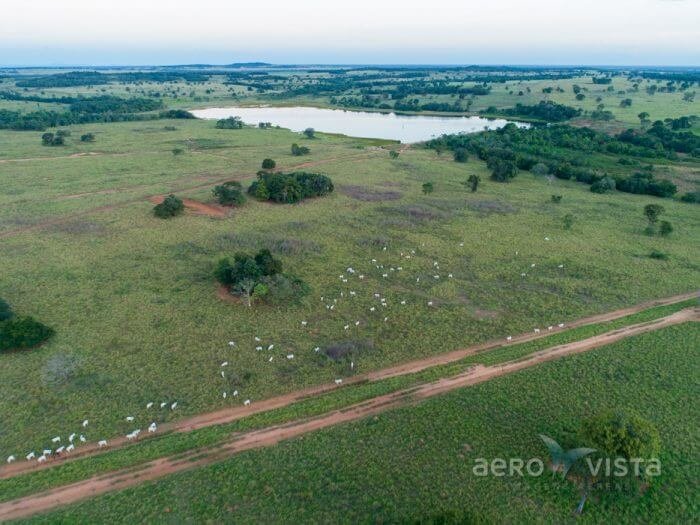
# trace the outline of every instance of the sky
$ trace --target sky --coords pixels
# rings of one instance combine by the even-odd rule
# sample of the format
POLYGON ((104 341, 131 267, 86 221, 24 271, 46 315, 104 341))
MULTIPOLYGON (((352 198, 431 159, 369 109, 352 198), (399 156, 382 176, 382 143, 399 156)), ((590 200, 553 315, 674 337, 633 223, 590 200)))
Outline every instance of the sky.
POLYGON ((456 64, 659 65, 700 66, 700 0, 343 0, 2 0, 0 7, 0 66, 136 65, 205 63, 210 64, 256 61, 284 64, 456 64))

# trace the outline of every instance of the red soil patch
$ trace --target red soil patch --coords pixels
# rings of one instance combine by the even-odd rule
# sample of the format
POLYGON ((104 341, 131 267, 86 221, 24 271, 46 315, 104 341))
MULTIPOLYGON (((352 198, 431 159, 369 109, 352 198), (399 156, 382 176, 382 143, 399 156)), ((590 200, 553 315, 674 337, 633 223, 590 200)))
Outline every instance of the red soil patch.
MULTIPOLYGON (((222 218, 227 216, 229 211, 227 208, 217 205, 213 205, 204 203, 190 199, 182 199, 184 205, 187 210, 196 215, 203 215, 213 217, 222 218)), ((166 197, 161 195, 159 196, 154 196, 149 198, 149 201, 155 204, 161 204, 166 197)))

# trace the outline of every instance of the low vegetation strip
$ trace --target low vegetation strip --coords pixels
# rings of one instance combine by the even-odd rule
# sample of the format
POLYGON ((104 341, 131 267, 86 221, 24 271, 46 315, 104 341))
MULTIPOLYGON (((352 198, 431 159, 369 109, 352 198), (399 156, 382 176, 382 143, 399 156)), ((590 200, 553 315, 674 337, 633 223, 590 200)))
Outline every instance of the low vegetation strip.
POLYGON ((616 342, 626 338, 682 323, 700 321, 700 313, 697 308, 688 308, 659 319, 629 326, 586 339, 553 347, 537 352, 525 359, 505 362, 495 366, 475 366, 460 374, 376 397, 343 410, 331 412, 315 418, 302 420, 248 432, 217 446, 192 451, 187 454, 158 459, 137 470, 131 468, 95 477, 46 492, 0 504, 0 520, 18 519, 101 494, 122 489, 171 474, 220 461, 245 450, 270 446, 291 438, 331 426, 360 419, 457 389, 478 384, 503 375, 519 371, 545 362, 580 353, 616 342))

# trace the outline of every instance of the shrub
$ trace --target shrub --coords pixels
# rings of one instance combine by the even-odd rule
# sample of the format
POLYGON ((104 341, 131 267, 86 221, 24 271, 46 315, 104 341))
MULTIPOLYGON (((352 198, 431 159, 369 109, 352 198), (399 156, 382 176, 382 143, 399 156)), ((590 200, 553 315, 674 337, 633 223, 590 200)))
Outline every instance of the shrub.
POLYGON ((0 298, 0 322, 5 321, 12 318, 14 314, 10 305, 4 300, 0 298))
POLYGON ((85 134, 81 135, 80 140, 82 142, 93 142, 95 141, 95 137, 94 134, 90 133, 85 134))
POLYGON ((684 194, 680 199, 682 202, 691 203, 695 203, 700 202, 700 192, 695 191, 697 192, 689 192, 684 194))
POLYGON ((390 158, 393 159, 398 159, 400 154, 399 153, 398 151, 394 150, 390 150, 389 153, 390 158))
POLYGON ((53 329, 42 324, 31 317, 26 316, 24 317, 14 317, 0 322, 0 351, 30 348, 38 345, 46 341, 55 333, 53 329))
POLYGON ((551 195, 551 202, 556 203, 560 203, 562 199, 562 195, 551 195))
POLYGON ((271 170, 275 168, 276 167, 276 163, 273 159, 267 158, 262 161, 262 169, 267 170, 271 170))
POLYGON ((301 156, 306 155, 310 153, 310 149, 308 147, 304 146, 299 146, 298 144, 294 143, 291 147, 291 151, 292 155, 297 156, 301 156))
POLYGON ((456 148, 453 154, 453 157, 455 162, 464 163, 468 161, 468 153, 466 149, 464 148, 456 148))
POLYGON ((220 204, 226 206, 239 206, 245 203, 245 196, 243 193, 241 184, 237 181, 230 181, 214 187, 212 191, 220 204))
POLYGON ((650 226, 654 226, 658 220, 660 216, 664 213, 665 209, 661 205, 655 204, 649 204, 644 207, 644 214, 648 221, 650 226))
POLYGON ((517 167, 516 163, 510 160, 499 158, 489 158, 486 165, 492 170, 491 179, 498 182, 508 182, 517 175, 517 167))
POLYGON ((538 162, 532 167, 530 171, 535 175, 541 176, 545 176, 549 174, 549 167, 545 164, 541 162, 538 162))
POLYGON ((468 177, 467 182, 466 184, 470 187, 471 191, 472 192, 476 192, 478 188, 478 186, 481 180, 480 176, 472 174, 468 177))
POLYGON ((218 120, 216 124, 216 128, 221 129, 241 129, 245 126, 241 118, 237 116, 233 116, 227 118, 218 120))
POLYGON ((64 145, 64 136, 57 133, 55 134, 49 132, 42 134, 42 144, 46 146, 60 146, 64 145))
POLYGON ((309 127, 304 130, 303 133, 307 138, 311 139, 315 138, 315 132, 314 128, 309 127))
POLYGON ((434 184, 431 182, 427 182, 422 185, 422 190, 424 194, 429 194, 433 192, 434 190, 434 184))
POLYGON ((590 188, 591 192, 602 194, 615 190, 616 186, 616 183, 614 179, 608 176, 605 176, 598 180, 593 183, 590 188))
POLYGON ((668 221, 661 221, 659 229, 659 232, 661 236, 668 236, 673 232, 673 228, 672 224, 668 221))
POLYGON ((650 258, 660 260, 667 260, 669 256, 665 253, 655 249, 654 249, 650 252, 649 256, 650 258))
POLYGON ((175 196, 171 194, 164 199, 163 202, 155 206, 153 210, 156 217, 166 219, 182 214, 185 208, 183 201, 175 196))
POLYGON ((568 230, 572 228, 575 218, 572 214, 566 214, 563 218, 563 220, 564 228, 568 230))
POLYGON ((172 154, 175 156, 182 155, 184 152, 185 151, 181 148, 176 148, 172 149, 172 154))
POLYGON ((173 109, 171 110, 163 111, 159 113, 160 118, 167 119, 196 119, 195 115, 185 110, 179 109, 173 109))

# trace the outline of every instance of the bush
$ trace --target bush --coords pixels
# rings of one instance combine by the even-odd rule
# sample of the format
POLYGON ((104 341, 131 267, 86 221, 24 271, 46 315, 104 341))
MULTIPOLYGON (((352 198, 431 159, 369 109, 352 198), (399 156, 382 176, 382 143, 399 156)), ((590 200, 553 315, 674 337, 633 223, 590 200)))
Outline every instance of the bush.
POLYGON ((563 224, 565 229, 570 230, 573 225, 575 218, 572 214, 566 214, 563 218, 563 224))
POLYGON ((153 210, 156 217, 162 218, 164 219, 173 217, 182 214, 185 208, 183 201, 175 196, 171 194, 164 199, 163 202, 155 206, 153 210))
POLYGON ((304 146, 299 146, 298 144, 294 143, 291 147, 291 151, 292 155, 297 156, 301 156, 306 155, 310 153, 310 149, 308 147, 304 146))
POLYGON ((695 191, 697 192, 689 192, 684 194, 680 199, 682 202, 691 203, 695 203, 700 202, 700 192, 695 191))
POLYGON ((0 322, 0 351, 30 348, 38 345, 46 341, 55 333, 53 329, 48 327, 28 316, 23 317, 14 317, 0 322))
POLYGON ((0 298, 0 322, 5 321, 12 318, 14 314, 10 305, 4 300, 0 298))
POLYGON ((390 150, 389 153, 390 158, 393 159, 398 159, 400 154, 399 153, 398 151, 394 150, 390 150))
POLYGON ((590 188, 591 192, 602 194, 615 190, 616 186, 616 183, 614 179, 608 176, 605 176, 598 180, 593 183, 590 188))
POLYGON ((276 167, 276 163, 273 159, 267 158, 262 161, 262 169, 267 170, 271 170, 275 168, 276 167))
POLYGON ((541 162, 540 162, 538 163, 537 163, 532 167, 530 171, 535 175, 541 176, 545 176, 549 174, 549 167, 545 164, 541 162))
POLYGON ((50 133, 44 133, 42 136, 42 144, 46 146, 60 146, 64 145, 64 140, 63 135, 56 134, 50 133))
POLYGON ((556 203, 560 203, 562 199, 562 195, 551 195, 551 202, 556 203))
POLYGON ((492 170, 491 179, 498 182, 507 182, 514 178, 517 174, 517 167, 516 163, 510 160, 499 158, 489 158, 486 165, 492 170))
POLYGON ((660 224, 659 228, 659 232, 661 236, 668 236, 673 232, 673 228, 672 224, 668 221, 661 221, 660 224))
POLYGON ((309 127, 304 130, 303 133, 307 138, 311 139, 315 138, 315 132, 314 128, 309 127))
POLYGON ((179 109, 173 109, 171 110, 163 111, 159 114, 160 118, 167 119, 196 119, 195 115, 185 110, 179 109))
POLYGON ((220 204, 226 206, 239 206, 245 203, 245 196, 243 193, 241 184, 237 181, 230 181, 214 187, 212 191, 220 204))
POLYGON ((653 259, 662 260, 667 260, 669 256, 665 253, 655 249, 650 252, 649 257, 653 259))
POLYGON ((431 182, 427 182, 422 185, 422 190, 424 194, 429 194, 433 192, 434 190, 434 184, 431 182))
POLYGON ((245 126, 241 118, 237 116, 233 116, 224 119, 218 120, 216 124, 216 128, 221 129, 241 129, 245 126))
POLYGON ((80 140, 82 142, 93 142, 95 141, 95 137, 94 134, 90 133, 85 134, 81 135, 80 140))
POLYGON ((464 163, 468 161, 468 153, 466 149, 464 148, 458 148, 453 152, 453 157, 455 162, 464 163))
POLYGON ((175 156, 181 155, 184 153, 184 149, 180 148, 173 148, 172 150, 172 154, 175 156))

